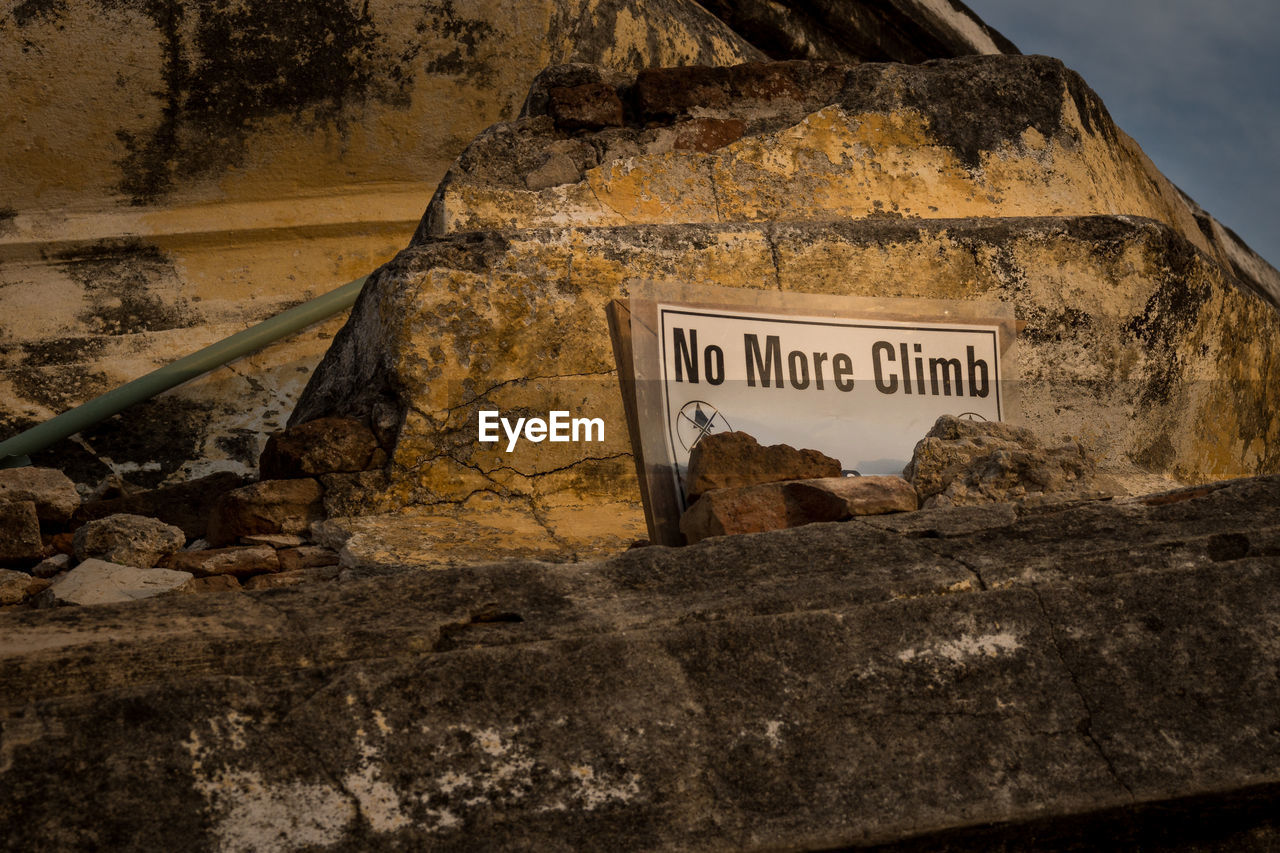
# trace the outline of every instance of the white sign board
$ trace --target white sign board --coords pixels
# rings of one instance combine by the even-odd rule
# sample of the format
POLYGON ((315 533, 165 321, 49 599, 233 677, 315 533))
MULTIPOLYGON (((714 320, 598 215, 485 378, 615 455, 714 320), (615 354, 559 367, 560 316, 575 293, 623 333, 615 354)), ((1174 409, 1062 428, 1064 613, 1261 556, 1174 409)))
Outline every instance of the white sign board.
POLYGON ((677 514, 685 509, 683 479, 691 448, 706 434, 734 430, 748 432, 763 445, 783 443, 799 448, 814 448, 840 460, 844 469, 866 475, 902 473, 917 443, 942 414, 995 421, 1005 417, 1002 380, 1011 341, 1012 315, 1005 307, 991 304, 864 300, 772 292, 754 295, 755 304, 742 305, 743 292, 714 289, 718 302, 689 287, 676 299, 631 300, 638 422, 649 487, 668 492, 653 503, 677 514), (665 475, 667 486, 652 481, 665 475))

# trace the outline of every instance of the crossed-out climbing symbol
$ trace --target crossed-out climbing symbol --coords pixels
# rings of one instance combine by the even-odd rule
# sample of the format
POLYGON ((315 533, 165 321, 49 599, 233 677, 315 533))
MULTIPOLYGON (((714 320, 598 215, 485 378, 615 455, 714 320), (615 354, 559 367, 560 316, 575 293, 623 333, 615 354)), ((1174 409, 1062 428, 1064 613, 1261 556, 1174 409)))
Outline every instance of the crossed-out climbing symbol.
POLYGON ((685 404, 677 415, 676 426, 677 435, 683 448, 688 451, 705 436, 716 432, 731 431, 732 428, 722 414, 711 405, 703 401, 694 400, 685 404))

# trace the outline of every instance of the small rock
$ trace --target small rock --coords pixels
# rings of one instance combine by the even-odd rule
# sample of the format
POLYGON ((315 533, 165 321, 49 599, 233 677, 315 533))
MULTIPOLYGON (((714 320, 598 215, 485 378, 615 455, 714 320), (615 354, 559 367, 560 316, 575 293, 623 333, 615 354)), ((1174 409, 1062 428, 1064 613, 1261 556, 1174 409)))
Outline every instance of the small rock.
POLYGON ((31 570, 32 576, 39 578, 52 578, 70 567, 71 555, 64 553, 57 553, 43 560, 31 570))
POLYGON ((228 575, 243 577, 266 572, 277 572, 281 567, 281 562, 278 558, 276 550, 268 546, 242 546, 178 553, 169 561, 169 567, 176 570, 189 572, 198 578, 214 575, 228 575))
POLYGON ((122 513, 152 517, 180 528, 188 539, 197 539, 205 536, 212 507, 222 494, 247 484, 247 478, 230 472, 220 472, 172 486, 100 500, 86 501, 76 513, 75 517, 80 523, 122 513))
POLYGON ((1005 423, 963 420, 952 416, 942 416, 918 444, 904 474, 916 490, 924 507, 969 505, 1049 496, 1087 498, 1109 496, 1114 490, 1114 484, 1098 474, 1096 463, 1078 442, 1073 441, 1056 448, 1046 448, 1030 430, 1005 423))
POLYGON ((613 86, 603 82, 595 82, 569 87, 553 87, 548 90, 548 111, 558 128, 565 130, 597 130, 607 127, 622 127, 624 119, 622 102, 613 86))
POLYGON ((339 417, 324 417, 300 424, 270 436, 259 459, 259 469, 262 480, 280 480, 314 476, 324 474, 362 471, 382 465, 386 459, 370 429, 355 419, 339 417))
POLYGON ((19 501, 0 501, 0 564, 37 560, 44 556, 44 546, 41 538, 36 504, 28 499, 19 501))
POLYGON ((256 534, 240 537, 240 543, 248 545, 262 545, 277 549, 294 548, 307 544, 309 540, 302 536, 294 534, 256 534))
POLYGON ((323 546, 304 546, 279 551, 277 555, 279 559, 279 566, 282 571, 290 571, 306 568, 335 565, 339 564, 339 555, 331 549, 323 546))
POLYGON ((69 532, 61 532, 49 536, 45 541, 45 554, 65 554, 70 555, 74 554, 74 534, 69 532))
POLYGON ((206 539, 215 547, 229 545, 244 536, 267 533, 299 534, 308 531, 310 523, 324 517, 321 486, 314 478, 286 480, 268 480, 228 492, 219 499, 211 516, 206 539))
POLYGON ((33 580, 32 576, 26 573, 7 569, 0 569, 0 606, 18 604, 22 603, 28 596, 28 590, 33 580))
POLYGON ((201 577, 195 577, 175 589, 174 593, 189 594, 200 594, 220 592, 239 592, 242 588, 240 583, 234 575, 226 574, 201 577))
POLYGON ((536 191, 559 185, 578 182, 582 175, 572 158, 564 154, 553 154, 542 165, 528 174, 525 180, 526 185, 529 190, 536 191))
POLYGON ((326 581, 335 579, 341 570, 336 564, 329 566, 305 568, 271 574, 257 575, 244 582, 244 589, 251 590, 273 589, 313 581, 326 581))
POLYGON ((852 517, 911 511, 918 507, 915 490, 902 478, 890 476, 871 477, 839 477, 770 483, 707 491, 681 516, 680 527, 689 545, 712 536, 760 532, 798 526, 809 523, 844 520, 852 517))
POLYGON ((74 538, 74 552, 77 559, 84 560, 91 558, 138 568, 150 568, 181 549, 187 540, 181 529, 153 518, 129 514, 117 514, 86 523, 76 531, 74 538))
POLYGON ((80 497, 72 480, 56 469, 33 467, 0 469, 0 501, 31 501, 35 503, 38 517, 41 521, 67 522, 80 504, 80 497))
POLYGON ((147 598, 178 588, 193 578, 189 572, 132 567, 90 558, 81 563, 68 573, 56 579, 40 596, 42 603, 56 605, 88 605, 116 603, 147 598))
POLYGON ((799 450, 784 444, 762 447, 755 438, 744 432, 729 432, 707 435, 695 445, 691 454, 686 479, 686 494, 691 501, 708 490, 730 488, 782 481, 840 477, 842 468, 839 461, 816 450, 799 450))
POLYGON ((28 600, 34 599, 39 594, 52 585, 53 579, 29 577, 26 591, 28 600))

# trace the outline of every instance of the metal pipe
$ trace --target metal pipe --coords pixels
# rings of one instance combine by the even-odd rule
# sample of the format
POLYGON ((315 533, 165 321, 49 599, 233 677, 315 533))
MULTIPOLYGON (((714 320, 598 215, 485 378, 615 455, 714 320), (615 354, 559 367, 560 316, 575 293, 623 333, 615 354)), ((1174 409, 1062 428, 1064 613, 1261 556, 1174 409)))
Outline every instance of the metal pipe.
POLYGON ((108 392, 0 443, 0 469, 30 465, 28 456, 103 420, 138 402, 145 400, 308 326, 351 307, 355 302, 368 277, 364 276, 312 300, 287 310, 260 323, 108 392))

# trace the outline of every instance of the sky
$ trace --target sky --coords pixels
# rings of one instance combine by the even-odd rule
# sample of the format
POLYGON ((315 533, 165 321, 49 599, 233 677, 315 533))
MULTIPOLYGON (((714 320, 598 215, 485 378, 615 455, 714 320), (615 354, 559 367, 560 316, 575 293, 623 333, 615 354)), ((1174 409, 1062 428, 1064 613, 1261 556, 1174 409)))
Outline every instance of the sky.
POLYGON ((963 0, 983 20, 1010 39, 1023 53, 1056 56, 1080 74, 1104 101, 1117 124, 1136 141, 1165 175, 1274 266, 1280 267, 1280 67, 1280 2, 1271 0, 963 0))

